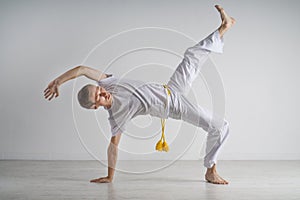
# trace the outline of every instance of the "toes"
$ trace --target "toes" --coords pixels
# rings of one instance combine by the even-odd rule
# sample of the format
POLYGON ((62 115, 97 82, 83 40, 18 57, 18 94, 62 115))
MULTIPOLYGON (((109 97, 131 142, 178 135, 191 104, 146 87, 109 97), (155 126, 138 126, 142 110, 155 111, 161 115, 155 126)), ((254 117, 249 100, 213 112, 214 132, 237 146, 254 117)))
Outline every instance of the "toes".
POLYGON ((232 17, 231 16, 231 20, 233 24, 237 21, 232 17))
POLYGON ((227 184, 230 183, 218 175, 218 177, 221 181, 222 179, 223 184, 227 184))
POLYGON ((227 183, 223 180, 219 180, 218 182, 217 180, 217 184, 225 184, 227 183))
POLYGON ((224 10, 220 5, 215 5, 215 6, 220 12, 224 10))

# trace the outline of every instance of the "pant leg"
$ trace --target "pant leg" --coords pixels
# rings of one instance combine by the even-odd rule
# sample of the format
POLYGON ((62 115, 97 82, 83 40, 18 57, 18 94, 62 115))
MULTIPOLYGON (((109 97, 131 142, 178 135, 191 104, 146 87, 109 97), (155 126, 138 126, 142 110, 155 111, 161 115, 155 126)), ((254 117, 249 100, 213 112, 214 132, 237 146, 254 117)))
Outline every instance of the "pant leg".
POLYGON ((208 58, 210 52, 222 53, 223 45, 223 39, 220 37, 218 29, 211 34, 203 40, 198 43, 192 47, 189 48, 185 51, 183 60, 181 62, 178 66, 167 84, 172 90, 178 92, 182 94, 186 94, 189 90, 194 80, 198 75, 203 65, 208 58))
POLYGON ((169 116, 175 119, 181 119, 184 121, 194 125, 200 127, 208 133, 207 136, 206 147, 204 161, 204 167, 211 168, 217 161, 217 156, 221 148, 224 144, 229 134, 229 125, 227 120, 213 116, 211 112, 206 109, 201 107, 197 105, 192 104, 184 95, 179 96, 179 101, 181 105, 180 112, 176 114, 172 113, 169 116))

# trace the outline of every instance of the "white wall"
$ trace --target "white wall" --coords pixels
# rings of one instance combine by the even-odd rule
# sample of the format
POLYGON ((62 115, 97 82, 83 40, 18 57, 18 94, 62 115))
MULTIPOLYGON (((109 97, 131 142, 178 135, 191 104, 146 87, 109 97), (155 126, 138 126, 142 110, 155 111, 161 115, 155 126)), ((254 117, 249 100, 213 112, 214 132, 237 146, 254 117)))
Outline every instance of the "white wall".
MULTIPOLYGON (((43 100, 43 91, 49 81, 71 67, 82 63, 91 49, 111 35, 130 29, 140 27, 160 27, 172 29, 183 32, 198 41, 217 28, 220 22, 219 17, 213 5, 220 2, 228 12, 237 19, 237 24, 225 37, 224 55, 213 55, 214 62, 222 77, 226 96, 226 117, 230 123, 231 136, 220 155, 220 159, 300 159, 298 115, 300 110, 299 77, 300 71, 298 59, 300 38, 299 13, 300 5, 299 1, 187 1, 121 1, 0 1, 0 48, 1 70, 0 88, 1 92, 0 109, 0 159, 91 159, 80 141, 73 118, 73 113, 81 139, 98 158, 105 159, 107 143, 104 137, 109 137, 109 127, 106 121, 107 115, 105 111, 90 112, 80 109, 74 98, 77 90, 89 80, 81 78, 76 82, 68 83, 61 88, 61 97, 51 102, 43 100), (100 130, 96 120, 102 125, 100 130)), ((203 154, 202 144, 205 134, 202 130, 197 130, 190 125, 173 120, 168 120, 167 131, 178 135, 168 136, 171 144, 175 136, 184 139, 178 144, 172 144, 170 154, 161 154, 153 153, 153 147, 158 137, 137 142, 124 135, 120 144, 122 149, 129 152, 121 152, 120 159, 173 159, 184 153, 182 159, 199 159, 203 154), (192 142, 195 135, 195 140, 190 148, 185 152, 186 147, 192 142), (146 157, 135 153, 148 153, 146 157)), ((150 38, 144 46, 163 44, 181 53, 193 42, 179 35, 164 31, 147 30, 143 32, 134 32, 118 37, 97 49, 97 53, 90 56, 86 63, 103 70, 112 58, 117 56, 141 38, 150 38)), ((145 67, 146 73, 142 73, 141 68, 135 69, 133 76, 140 74, 138 78, 164 82, 171 74, 180 60, 177 56, 155 51, 151 52, 144 51, 123 57, 107 71, 119 76, 130 71, 132 62, 136 65, 151 62, 158 62, 170 67, 150 65, 145 67), (160 67, 161 72, 155 71, 160 67)), ((200 90, 196 97, 189 93, 191 98, 206 107, 211 107, 211 100, 204 81, 199 76, 194 87, 200 90)), ((135 136, 149 136, 151 132, 159 131, 159 119, 152 119, 152 124, 145 129, 136 128, 135 136)), ((144 124, 150 118, 142 118, 134 124, 144 124)))

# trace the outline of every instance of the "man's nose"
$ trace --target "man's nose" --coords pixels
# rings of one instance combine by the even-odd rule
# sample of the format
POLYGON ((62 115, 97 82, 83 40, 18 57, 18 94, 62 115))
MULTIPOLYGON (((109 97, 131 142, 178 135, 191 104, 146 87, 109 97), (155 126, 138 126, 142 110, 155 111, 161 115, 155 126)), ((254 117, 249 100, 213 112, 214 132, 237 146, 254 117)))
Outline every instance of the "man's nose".
POLYGON ((107 97, 107 93, 105 92, 101 92, 100 95, 101 96, 106 98, 107 97))

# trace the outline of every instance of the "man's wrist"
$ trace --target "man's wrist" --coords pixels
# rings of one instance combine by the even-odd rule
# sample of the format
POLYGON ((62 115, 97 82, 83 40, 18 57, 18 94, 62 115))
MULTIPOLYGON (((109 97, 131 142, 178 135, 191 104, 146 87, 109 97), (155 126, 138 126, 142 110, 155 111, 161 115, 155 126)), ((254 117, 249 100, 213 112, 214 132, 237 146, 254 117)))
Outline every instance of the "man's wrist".
POLYGON ((60 86, 62 84, 61 79, 57 78, 56 80, 55 78, 55 82, 57 86, 60 86))

